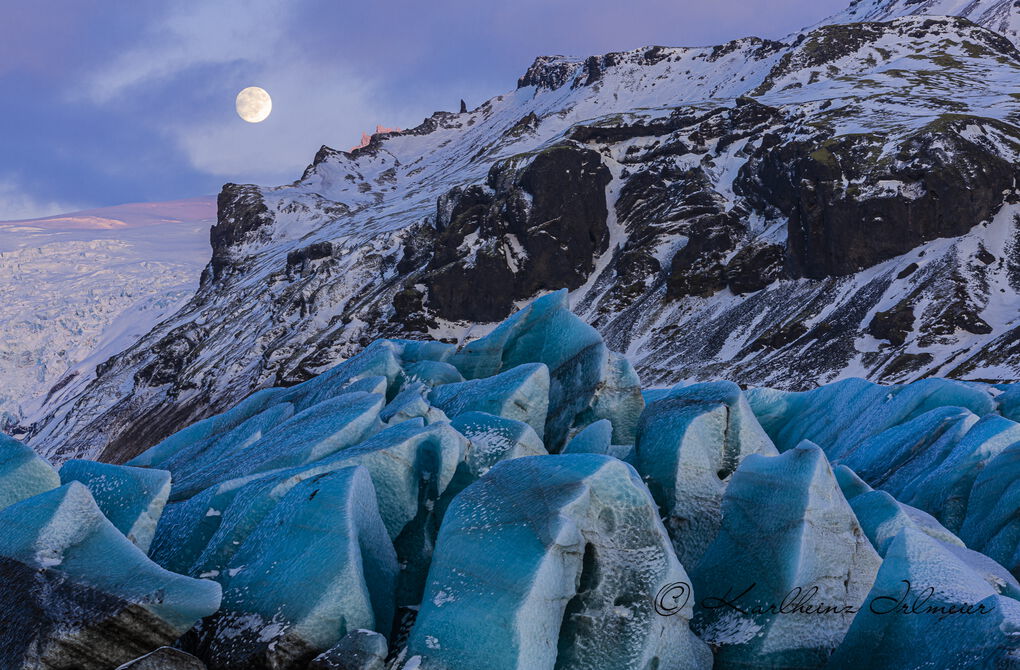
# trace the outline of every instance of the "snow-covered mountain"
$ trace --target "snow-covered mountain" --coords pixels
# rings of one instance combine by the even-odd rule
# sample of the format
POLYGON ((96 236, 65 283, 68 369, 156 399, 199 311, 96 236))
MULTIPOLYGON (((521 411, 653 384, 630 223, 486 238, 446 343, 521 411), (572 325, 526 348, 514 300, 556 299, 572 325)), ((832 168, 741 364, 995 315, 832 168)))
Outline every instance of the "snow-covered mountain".
POLYGON ((128 349, 102 365, 95 380, 54 396, 24 425, 34 448, 55 459, 84 455, 118 461, 263 386, 296 383, 355 353, 375 337, 435 337, 454 342, 474 339, 537 293, 567 287, 575 310, 599 329, 612 349, 626 352, 648 386, 690 379, 731 379, 797 389, 853 375, 901 382, 935 374, 988 380, 1016 379, 1020 371, 1020 263, 1015 247, 1020 198, 1016 183, 1020 130, 1020 53, 1005 36, 962 18, 907 17, 887 22, 822 26, 777 42, 750 37, 707 49, 651 47, 583 59, 540 57, 511 91, 465 113, 437 113, 413 130, 376 135, 368 146, 349 153, 322 147, 298 182, 274 188, 227 184, 219 197, 211 260, 191 301, 128 349))
MULTIPOLYGON (((64 389, 71 390, 93 378, 96 366, 144 336, 163 316, 174 311, 194 293, 202 267, 209 260, 208 229, 215 220, 215 201, 211 197, 171 202, 122 205, 32 220, 0 222, 0 321, 5 325, 0 333, 0 413, 6 426, 15 424, 36 408, 59 379, 64 389)), ((56 387, 50 395, 59 395, 62 389, 56 387)))
POLYGON ((826 25, 870 21, 885 21, 910 15, 955 16, 963 17, 977 24, 1007 36, 1013 43, 1020 43, 1020 6, 1013 0, 853 0, 847 9, 832 16, 818 25, 826 25))

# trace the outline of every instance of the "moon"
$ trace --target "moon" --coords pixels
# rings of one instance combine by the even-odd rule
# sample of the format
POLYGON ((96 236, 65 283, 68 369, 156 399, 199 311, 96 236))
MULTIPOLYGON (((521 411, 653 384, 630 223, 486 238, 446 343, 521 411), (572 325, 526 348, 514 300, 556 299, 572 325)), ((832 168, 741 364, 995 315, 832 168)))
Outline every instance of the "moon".
POLYGON ((263 121, 270 115, 272 108, 272 101, 268 92, 258 86, 251 86, 240 91, 236 98, 235 105, 237 113, 244 121, 251 123, 258 123, 263 121))

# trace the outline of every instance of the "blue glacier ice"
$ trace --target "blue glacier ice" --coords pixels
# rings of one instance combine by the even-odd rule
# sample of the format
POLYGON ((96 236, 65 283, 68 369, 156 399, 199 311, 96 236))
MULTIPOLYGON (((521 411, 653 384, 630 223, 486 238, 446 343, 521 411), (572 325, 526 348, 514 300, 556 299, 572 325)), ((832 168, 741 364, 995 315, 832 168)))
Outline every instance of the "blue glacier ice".
POLYGON ((448 420, 446 414, 438 408, 431 405, 428 399, 430 388, 420 381, 415 381, 404 387, 380 413, 380 420, 389 426, 410 419, 420 417, 428 424, 448 420))
POLYGON ((83 460, 71 460, 64 463, 59 472, 61 483, 66 484, 76 480, 87 487, 102 512, 113 525, 144 552, 148 551, 158 522, 170 493, 171 483, 170 473, 164 470, 115 465, 83 460))
POLYGON ((848 466, 873 487, 882 488, 899 497, 909 490, 913 482, 924 477, 942 462, 979 419, 971 411, 958 407, 939 407, 862 441, 859 445, 846 449, 839 458, 839 462, 848 466))
POLYGON ((906 422, 938 407, 961 407, 980 417, 995 411, 996 406, 990 389, 954 380, 931 378, 903 385, 885 386, 854 377, 803 392, 791 392, 760 388, 747 391, 748 402, 762 425, 780 451, 788 450, 806 439, 818 444, 833 461, 840 459, 847 450, 892 427, 906 422))
POLYGON ((404 348, 401 342, 388 340, 376 340, 356 355, 302 383, 287 389, 281 396, 281 400, 293 403, 299 413, 321 403, 353 390, 349 388, 355 383, 363 383, 370 378, 374 384, 380 376, 386 380, 387 398, 395 395, 404 376, 401 357, 404 348))
POLYGON ((217 468, 223 460, 239 453, 259 440, 267 433, 294 415, 294 407, 291 403, 282 402, 271 406, 229 430, 199 441, 184 445, 175 454, 169 454, 155 467, 171 472, 175 481, 183 481, 188 474, 207 468, 217 468))
POLYGON ((837 670, 855 668, 1013 668, 1020 659, 1020 601, 998 594, 993 587, 941 542, 921 531, 906 527, 890 543, 866 604, 856 616, 843 642, 836 651, 827 667, 837 670))
POLYGON ((990 461, 976 478, 969 495, 965 517, 959 532, 960 538, 971 548, 982 552, 1003 565, 1015 575, 1020 574, 1020 519, 1017 514, 1020 509, 1020 444, 1014 444, 1007 447, 990 461))
POLYGON ((215 668, 292 667, 305 663, 337 643, 349 631, 364 628, 388 632, 393 616, 395 583, 398 570, 396 556, 378 512, 371 476, 364 468, 352 467, 325 473, 304 480, 292 488, 239 547, 226 573, 220 577, 224 584, 222 610, 202 627, 207 661, 215 668))
POLYGON ((1020 384, 1010 384, 999 387, 1002 393, 995 398, 998 412, 1004 417, 1016 422, 1020 422, 1020 384))
POLYGON ((550 402, 550 384, 549 369, 542 363, 520 365, 502 373, 486 378, 441 385, 432 390, 428 397, 430 403, 442 410, 451 417, 470 411, 478 411, 524 422, 530 425, 541 438, 544 433, 550 402))
POLYGON ((910 527, 925 533, 942 542, 962 547, 964 543, 950 531, 943 526, 933 517, 922 511, 899 502, 886 491, 873 490, 848 499, 851 506, 866 535, 876 550, 881 556, 885 555, 889 545, 904 527, 910 527))
POLYGON ((86 486, 76 481, 18 502, 0 511, 0 657, 0 667, 74 667, 100 670, 117 666, 178 638, 201 618, 213 614, 220 605, 221 589, 215 582, 194 579, 169 572, 154 563, 105 518, 86 486))
POLYGON ((0 510, 19 501, 60 486, 60 478, 56 471, 30 448, 19 441, 0 433, 0 510))
POLYGON ((249 396, 230 409, 222 413, 197 422, 175 433, 126 463, 126 465, 142 467, 160 467, 163 462, 187 446, 226 433, 257 414, 263 411, 276 402, 286 390, 281 388, 271 388, 258 391, 249 396))
POLYGON ((704 639, 717 647, 717 667, 820 668, 842 640, 854 617, 852 609, 863 604, 881 563, 844 497, 822 449, 806 442, 777 456, 749 455, 737 466, 723 500, 721 529, 691 573, 694 592, 700 597, 691 627, 704 639), (797 595, 812 606, 837 608, 822 614, 801 609, 778 612, 769 608, 797 600, 797 595), (704 598, 727 598, 740 609, 714 605, 704 598))
POLYGON ((1020 555, 1020 394, 1011 386, 933 379, 887 387, 855 378, 797 393, 711 382, 642 391, 633 367, 569 310, 566 291, 536 299, 479 340, 464 345, 384 339, 299 385, 257 391, 234 407, 172 435, 124 466, 70 460, 58 474, 22 444, 0 436, 0 517, 14 509, 18 520, 0 531, 18 551, 0 555, 0 611, 30 612, 14 629, 0 613, 0 668, 9 647, 47 657, 43 666, 107 670, 171 642, 196 620, 204 619, 176 643, 217 669, 383 667, 391 647, 401 670, 480 668, 801 668, 834 667, 910 667, 1017 662, 1020 555), (880 617, 867 604, 905 579, 934 587, 933 603, 984 602, 989 614, 955 618, 953 628, 920 616, 880 617), (830 608, 862 607, 862 613, 740 612, 710 605, 753 584, 741 605, 780 603, 793 592, 830 608), (98 621, 77 618, 66 636, 51 613, 75 610, 98 621), (180 612, 184 592, 194 592, 202 608, 180 612), (212 590, 222 586, 224 606, 216 615, 212 590))
POLYGON ((466 381, 458 369, 448 362, 440 361, 424 360, 404 365, 404 372, 408 383, 420 382, 432 387, 444 384, 461 382, 466 381))
POLYGON ((656 614, 652 600, 662 588, 689 580, 673 552, 653 500, 632 467, 612 457, 588 454, 525 457, 501 462, 454 500, 443 521, 425 595, 403 658, 403 668, 490 668, 494 670, 529 668, 613 668, 617 670, 656 668, 711 668, 713 659, 707 646, 688 631, 691 603, 677 602, 675 616, 656 614))
POLYGON ((187 470, 175 480, 172 495, 173 501, 183 499, 224 480, 271 470, 308 464, 359 443, 380 429, 379 411, 384 407, 384 396, 360 392, 354 392, 332 397, 296 414, 241 450, 225 454, 217 461, 195 471, 187 470))
POLYGON ((873 488, 865 482, 851 469, 845 465, 840 464, 833 467, 833 473, 842 492, 847 500, 850 501, 855 497, 873 490, 873 488))
POLYGON ((561 453, 579 453, 610 454, 612 448, 613 426, 609 419, 601 419, 590 424, 582 429, 569 440, 561 453))
POLYGON ((714 382, 676 388, 646 407, 638 427, 636 449, 636 467, 643 476, 662 510, 679 559, 686 565, 694 565, 717 533, 721 520, 721 504, 730 476, 744 458, 751 454, 777 455, 777 451, 768 436, 758 423, 738 386, 729 382, 714 382))
POLYGON ((618 445, 631 445, 635 442, 638 423, 645 404, 643 395, 639 392, 640 380, 629 360, 621 354, 609 350, 590 408, 579 415, 575 422, 587 423, 604 419, 610 421, 613 427, 612 443, 618 445))
POLYGON ((446 422, 425 426, 420 419, 411 419, 378 433, 365 442, 309 465, 264 473, 221 484, 193 499, 199 501, 170 522, 154 556, 190 573, 220 579, 238 549, 262 521, 295 486, 308 479, 343 468, 360 465, 370 474, 378 500, 378 507, 390 540, 394 542, 402 564, 399 588, 401 601, 417 602, 425 577, 441 510, 438 501, 453 480, 467 448, 467 440, 446 422))
POLYGON ((929 468, 925 475, 916 479, 897 496, 902 501, 931 513, 954 532, 959 532, 964 522, 971 490, 978 476, 992 460, 1008 448, 1020 444, 1020 424, 997 415, 992 414, 981 417, 936 467, 929 468))
POLYGON ((489 377, 527 363, 545 363, 550 375, 549 407, 545 431, 539 430, 550 452, 559 451, 570 429, 581 416, 585 423, 602 418, 609 418, 619 424, 617 442, 626 443, 632 440, 632 429, 643 404, 637 379, 628 362, 619 357, 611 357, 598 332, 570 311, 567 290, 561 290, 536 299, 508 318, 487 335, 466 345, 450 359, 468 380, 489 377))
POLYGON ((547 453, 541 440, 533 428, 527 423, 481 412, 468 412, 457 415, 451 422, 452 427, 469 440, 462 462, 473 481, 485 473, 499 461, 531 455, 541 455, 547 453))
POLYGON ((909 528, 926 534, 943 544, 953 554, 983 578, 998 592, 1014 598, 1020 597, 1020 584, 1006 569, 987 556, 966 547, 962 541, 930 515, 918 509, 899 502, 886 492, 877 490, 860 495, 849 500, 851 506, 866 535, 880 555, 884 557, 893 541, 904 528, 909 528))
POLYGON ((451 426, 468 440, 464 453, 453 477, 436 505, 436 518, 441 519, 449 505, 457 495, 501 461, 528 456, 547 454, 542 441, 532 427, 526 423, 481 412, 468 412, 454 417, 451 426))
POLYGON ((226 481, 208 488, 186 500, 170 502, 166 505, 160 518, 149 552, 152 559, 167 569, 177 573, 191 573, 191 568, 218 530, 223 520, 223 514, 241 488, 258 475, 226 481))

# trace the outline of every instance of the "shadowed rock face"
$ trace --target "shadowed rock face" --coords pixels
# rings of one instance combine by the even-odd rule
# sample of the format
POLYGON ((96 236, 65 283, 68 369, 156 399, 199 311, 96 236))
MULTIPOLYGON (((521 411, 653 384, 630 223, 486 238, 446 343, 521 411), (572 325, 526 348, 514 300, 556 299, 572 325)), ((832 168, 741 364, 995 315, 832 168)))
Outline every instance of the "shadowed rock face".
MULTIPOLYGON (((580 287, 593 270, 596 257, 608 247, 609 236, 605 188, 611 177, 597 152, 564 145, 540 152, 522 166, 514 159, 494 165, 484 186, 456 188, 439 199, 433 250, 419 281, 428 288, 428 305, 436 318, 495 321, 509 315, 515 300, 525 299, 538 291, 580 287)), ((406 292, 399 294, 399 300, 413 300, 406 292)), ((407 283, 417 283, 413 276, 407 283)))
POLYGON ((749 199, 764 210, 773 208, 788 219, 788 266, 793 275, 814 278, 851 274, 899 255, 933 239, 963 235, 980 223, 991 219, 1015 184, 1017 169, 993 149, 966 138, 967 127, 990 120, 948 114, 901 140, 894 155, 881 159, 881 147, 888 140, 881 134, 850 135, 836 138, 822 136, 810 141, 797 141, 761 150, 743 167, 739 186, 749 199), (882 182, 890 184, 890 190, 882 193, 882 182))
POLYGON ((209 265, 203 275, 203 283, 216 279, 221 279, 233 260, 231 252, 232 248, 255 239, 260 231, 271 225, 272 219, 257 187, 250 185, 240 185, 228 183, 223 188, 217 199, 218 221, 210 231, 210 242, 213 249, 213 255, 209 265))

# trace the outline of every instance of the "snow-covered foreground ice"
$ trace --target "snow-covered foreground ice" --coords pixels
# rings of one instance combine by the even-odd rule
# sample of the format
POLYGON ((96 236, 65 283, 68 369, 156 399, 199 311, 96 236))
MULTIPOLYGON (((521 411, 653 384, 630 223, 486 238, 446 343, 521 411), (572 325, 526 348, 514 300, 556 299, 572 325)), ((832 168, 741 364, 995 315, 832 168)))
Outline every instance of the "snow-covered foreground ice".
POLYGON ((297 386, 259 390, 228 411, 189 426, 122 466, 69 460, 59 473, 15 439, 0 437, 0 665, 6 670, 144 668, 163 662, 212 670, 357 668, 377 670, 819 668, 918 668, 1015 667, 1020 659, 1020 497, 1015 486, 1020 444, 1013 387, 932 379, 893 387, 852 379, 800 394, 714 382, 643 392, 635 372, 568 308, 564 293, 551 293, 525 306, 488 335, 466 345, 379 339, 348 360, 297 386))
POLYGON ((13 425, 28 418, 54 384, 64 381, 63 393, 93 379, 95 367, 129 346, 194 294, 202 269, 209 259, 209 228, 217 220, 214 196, 171 202, 129 204, 24 221, 0 221, 0 323, 5 324, 0 336, 0 425, 13 425))

